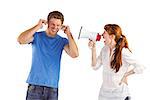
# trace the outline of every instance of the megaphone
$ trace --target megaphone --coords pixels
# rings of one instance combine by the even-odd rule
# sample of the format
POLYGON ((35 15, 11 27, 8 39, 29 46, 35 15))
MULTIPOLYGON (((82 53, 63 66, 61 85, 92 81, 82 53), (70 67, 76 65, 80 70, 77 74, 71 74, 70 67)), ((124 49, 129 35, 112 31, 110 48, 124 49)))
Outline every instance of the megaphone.
POLYGON ((95 32, 91 32, 83 28, 83 26, 81 26, 79 34, 78 39, 83 38, 87 38, 94 41, 100 41, 101 37, 101 35, 99 33, 95 32))

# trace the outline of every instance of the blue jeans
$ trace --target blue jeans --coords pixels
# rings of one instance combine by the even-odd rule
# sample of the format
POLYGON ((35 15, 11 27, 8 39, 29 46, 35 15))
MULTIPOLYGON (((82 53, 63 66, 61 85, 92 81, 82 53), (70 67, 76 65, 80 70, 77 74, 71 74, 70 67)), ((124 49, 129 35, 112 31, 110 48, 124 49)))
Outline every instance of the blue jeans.
POLYGON ((124 99, 127 100, 131 100, 131 97, 128 96, 124 99))
POLYGON ((26 100, 58 100, 58 88, 47 87, 45 86, 31 85, 31 83, 28 87, 27 93, 26 100))

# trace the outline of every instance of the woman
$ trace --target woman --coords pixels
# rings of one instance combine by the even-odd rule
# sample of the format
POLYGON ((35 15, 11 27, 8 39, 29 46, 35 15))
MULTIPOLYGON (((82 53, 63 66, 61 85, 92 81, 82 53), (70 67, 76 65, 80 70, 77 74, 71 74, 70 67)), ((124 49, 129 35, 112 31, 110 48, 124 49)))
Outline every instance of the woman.
POLYGON ((91 47, 92 53, 92 66, 94 69, 98 69, 102 64, 103 66, 103 81, 99 95, 99 100, 130 100, 130 96, 127 85, 128 85, 127 81, 127 77, 133 74, 139 74, 143 72, 144 67, 137 62, 134 58, 128 46, 128 43, 126 38, 122 33, 121 29, 118 25, 114 24, 108 24, 104 26, 104 32, 102 35, 104 39, 105 46, 102 49, 99 56, 96 59, 96 49, 95 42, 93 41, 89 41, 89 47, 91 47), (135 67, 129 70, 127 69, 131 66, 129 65, 133 65, 135 67))

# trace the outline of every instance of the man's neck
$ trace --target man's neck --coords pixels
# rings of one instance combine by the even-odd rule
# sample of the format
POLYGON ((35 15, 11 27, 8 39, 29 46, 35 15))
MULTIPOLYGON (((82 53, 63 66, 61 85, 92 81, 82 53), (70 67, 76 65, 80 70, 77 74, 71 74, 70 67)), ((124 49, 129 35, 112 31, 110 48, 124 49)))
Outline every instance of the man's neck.
POLYGON ((48 31, 50 30, 47 30, 45 31, 47 36, 51 37, 55 37, 57 35, 53 35, 48 31))

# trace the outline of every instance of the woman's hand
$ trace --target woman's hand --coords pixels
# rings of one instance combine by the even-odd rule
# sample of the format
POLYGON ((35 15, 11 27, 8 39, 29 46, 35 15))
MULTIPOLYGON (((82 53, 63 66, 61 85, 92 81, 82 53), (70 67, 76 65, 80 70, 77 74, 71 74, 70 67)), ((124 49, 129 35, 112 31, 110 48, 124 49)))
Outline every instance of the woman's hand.
POLYGON ((88 44, 89 48, 93 49, 94 47, 95 49, 95 41, 90 40, 88 44))
POLYGON ((125 83, 127 86, 128 84, 127 80, 128 82, 128 80, 126 75, 125 74, 123 78, 122 78, 120 83, 118 84, 121 85, 123 83, 125 83))

